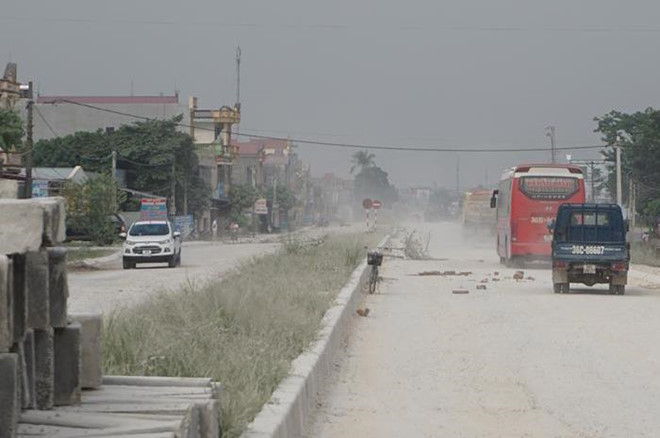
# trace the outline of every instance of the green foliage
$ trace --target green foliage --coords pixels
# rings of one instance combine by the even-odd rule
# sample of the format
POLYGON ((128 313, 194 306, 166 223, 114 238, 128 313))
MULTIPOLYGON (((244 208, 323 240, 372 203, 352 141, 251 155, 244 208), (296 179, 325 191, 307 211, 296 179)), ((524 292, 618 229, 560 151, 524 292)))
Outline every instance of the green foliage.
POLYGON ((655 199, 648 202, 645 206, 643 212, 644 216, 652 220, 656 218, 660 217, 660 199, 655 199))
POLYGON ((354 178, 356 199, 361 200, 365 198, 376 199, 389 205, 396 201, 398 197, 395 187, 390 184, 388 174, 375 164, 375 155, 366 151, 359 151, 352 155, 352 166, 349 172, 353 173, 357 168, 359 171, 354 178))
POLYGON ((238 185, 239 184, 230 186, 229 195, 231 206, 230 215, 230 219, 234 222, 238 223, 241 227, 245 226, 247 221, 246 217, 243 213, 247 210, 252 210, 255 202, 260 197, 260 193, 250 184, 238 185))
MULTIPOLYGON (((648 107, 646 110, 630 114, 614 111, 594 119, 598 125, 595 131, 603 135, 602 139, 609 145, 614 145, 619 136, 619 143, 622 147, 622 165, 624 202, 627 202, 628 182, 627 175, 631 175, 633 180, 639 185, 638 211, 645 211, 647 204, 660 197, 660 146, 660 112, 648 107)), ((603 151, 604 158, 611 162, 610 173, 606 185, 611 193, 615 193, 615 176, 614 172, 615 154, 615 148, 611 147, 603 151)))
POLYGON ((375 155, 372 153, 370 153, 366 151, 358 151, 352 155, 352 162, 353 164, 350 170, 351 175, 356 169, 359 169, 361 173, 364 169, 375 166, 375 161, 374 163, 375 155))
POLYGON ((24 133, 23 124, 19 114, 15 111, 11 110, 0 109, 0 148, 6 151, 14 150, 18 146, 21 144, 24 133))
POLYGON ((189 212, 198 212, 208 206, 211 190, 207 183, 198 176, 198 160, 191 137, 177 130, 177 124, 183 119, 179 116, 168 120, 143 121, 128 125, 124 125, 114 132, 107 133, 100 130, 96 132, 80 132, 64 137, 39 141, 35 146, 35 165, 50 167, 69 167, 80 165, 86 170, 93 172, 109 172, 111 165, 111 153, 114 149, 117 153, 117 167, 126 171, 127 188, 167 197, 171 196, 172 161, 174 160, 174 169, 175 185, 178 213, 184 210, 184 198, 188 203, 187 208, 189 212))
MULTIPOLYGON (((296 201, 295 197, 291 191, 286 187, 278 184, 276 192, 276 201, 279 206, 280 210, 287 212, 294 206, 296 201)), ((272 206, 274 191, 272 186, 268 188, 266 197, 269 202, 272 206)))
POLYGON ((115 239, 113 224, 108 220, 108 216, 116 211, 115 200, 117 189, 115 181, 109 175, 100 175, 81 184, 69 183, 65 184, 63 192, 67 205, 67 227, 76 230, 86 230, 94 242, 98 244, 109 244, 115 239))

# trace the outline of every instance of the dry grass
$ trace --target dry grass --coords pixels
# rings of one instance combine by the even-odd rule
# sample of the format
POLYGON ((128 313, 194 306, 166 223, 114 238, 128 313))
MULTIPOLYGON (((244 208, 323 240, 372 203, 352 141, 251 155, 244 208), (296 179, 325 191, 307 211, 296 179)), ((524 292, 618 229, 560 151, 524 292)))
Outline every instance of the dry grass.
POLYGON ((288 375, 291 362, 315 339, 321 319, 337 294, 366 253, 365 245, 374 246, 380 237, 373 233, 328 238, 319 245, 286 244, 278 254, 261 257, 245 264, 223 280, 201 285, 191 284, 177 293, 164 293, 137 308, 109 317, 104 332, 104 371, 110 374, 212 377, 223 385, 222 416, 223 436, 237 437, 267 401, 281 380, 288 375))
POLYGON ((103 257, 108 256, 118 251, 120 249, 96 249, 87 248, 83 249, 69 249, 67 256, 67 263, 74 263, 83 260, 103 257))

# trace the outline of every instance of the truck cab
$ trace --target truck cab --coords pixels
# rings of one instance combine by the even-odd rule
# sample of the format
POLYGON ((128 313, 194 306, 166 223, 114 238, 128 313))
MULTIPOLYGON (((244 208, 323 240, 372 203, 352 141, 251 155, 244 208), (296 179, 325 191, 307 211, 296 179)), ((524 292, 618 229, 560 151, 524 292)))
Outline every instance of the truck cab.
POLYGON ((630 256, 630 247, 626 240, 627 224, 624 220, 621 208, 615 204, 564 204, 559 207, 556 218, 549 226, 552 232, 552 273, 554 293, 569 293, 571 283, 580 283, 590 286, 597 284, 609 284, 609 290, 611 294, 621 295, 625 293, 630 256))

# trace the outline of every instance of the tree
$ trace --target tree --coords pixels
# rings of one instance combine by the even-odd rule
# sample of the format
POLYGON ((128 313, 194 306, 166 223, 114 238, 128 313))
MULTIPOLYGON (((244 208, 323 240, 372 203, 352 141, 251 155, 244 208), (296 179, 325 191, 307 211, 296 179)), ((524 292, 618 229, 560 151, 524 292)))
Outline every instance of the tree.
POLYGON ((124 125, 114 132, 80 132, 64 137, 39 141, 35 146, 35 166, 70 167, 79 165, 92 172, 109 172, 111 165, 111 155, 113 150, 117 152, 118 168, 126 171, 126 183, 128 188, 167 197, 172 195, 172 176, 175 180, 176 209, 178 213, 187 210, 194 213, 204 210, 208 206, 211 190, 207 183, 198 175, 198 159, 195 153, 193 141, 190 136, 177 130, 177 126, 183 118, 179 116, 168 120, 140 121, 129 125, 124 125))
POLYGON ((602 140, 611 146, 602 152, 606 160, 613 164, 609 165, 610 172, 606 184, 611 194, 616 192, 615 173, 614 175, 615 151, 613 145, 618 141, 622 149, 622 165, 624 202, 627 202, 628 175, 639 186, 638 211, 643 212, 648 204, 655 199, 660 198, 660 147, 660 112, 649 107, 646 110, 630 114, 614 111, 594 119, 598 125, 594 131, 603 134, 602 140))
POLYGON ((23 123, 18 113, 12 110, 0 109, 0 148, 5 151, 9 151, 13 150, 22 143, 22 138, 24 134, 23 123))
POLYGON ((230 186, 229 193, 229 198, 231 206, 230 215, 230 220, 237 223, 242 227, 246 224, 247 220, 244 213, 247 210, 251 210, 257 200, 260 196, 260 193, 250 184, 244 184, 242 185, 236 184, 230 186))
POLYGON ((108 175, 99 175, 81 184, 70 182, 65 183, 63 190, 63 195, 66 200, 67 212, 66 220, 68 229, 81 230, 89 234, 90 238, 97 244, 109 244, 115 239, 113 225, 107 217, 116 211, 115 203, 117 192, 115 180, 108 175))
POLYGON ((361 172, 368 168, 373 167, 375 164, 374 160, 376 156, 372 153, 370 153, 366 151, 358 151, 352 155, 352 162, 353 164, 350 170, 350 172, 352 175, 357 168, 361 172))
POLYGON ((388 204, 390 204, 397 200, 398 196, 395 187, 390 184, 388 175, 389 174, 375 164, 375 155, 366 151, 358 151, 353 156, 351 171, 352 174, 358 167, 361 170, 355 175, 354 186, 355 199, 360 201, 365 198, 377 199, 388 204))

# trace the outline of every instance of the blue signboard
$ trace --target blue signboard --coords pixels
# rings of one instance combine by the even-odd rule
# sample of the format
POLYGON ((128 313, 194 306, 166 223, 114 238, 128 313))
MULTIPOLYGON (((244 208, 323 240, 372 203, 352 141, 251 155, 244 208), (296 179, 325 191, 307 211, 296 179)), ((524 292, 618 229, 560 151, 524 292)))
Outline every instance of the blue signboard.
POLYGON ((167 211, 167 198, 154 198, 148 199, 146 198, 141 200, 140 216, 140 220, 168 220, 167 211))
POLYGON ((174 228, 181 233, 182 237, 186 238, 190 236, 194 229, 194 219, 193 215, 186 215, 184 216, 176 216, 174 219, 174 228))

